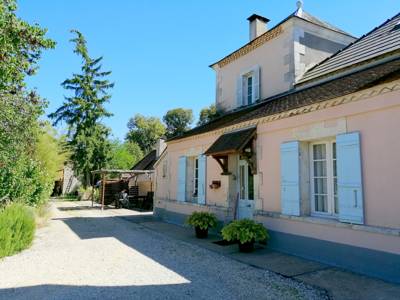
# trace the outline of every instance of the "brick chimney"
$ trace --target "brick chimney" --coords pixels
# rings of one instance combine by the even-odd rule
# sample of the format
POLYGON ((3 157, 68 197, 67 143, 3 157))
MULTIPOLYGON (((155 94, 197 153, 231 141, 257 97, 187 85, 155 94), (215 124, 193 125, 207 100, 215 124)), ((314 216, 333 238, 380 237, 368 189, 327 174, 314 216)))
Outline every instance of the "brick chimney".
POLYGON ((249 31, 250 41, 251 41, 258 37, 267 31, 267 24, 270 20, 266 18, 256 14, 254 14, 247 18, 248 22, 249 20, 249 31))

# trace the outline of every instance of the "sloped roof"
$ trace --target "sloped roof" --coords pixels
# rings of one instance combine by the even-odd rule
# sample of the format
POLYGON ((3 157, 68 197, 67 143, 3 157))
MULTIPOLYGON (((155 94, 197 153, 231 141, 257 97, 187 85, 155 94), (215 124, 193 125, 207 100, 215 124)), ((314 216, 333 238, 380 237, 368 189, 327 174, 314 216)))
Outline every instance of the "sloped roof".
POLYGON ((239 131, 231 132, 225 134, 219 137, 209 148, 205 153, 205 155, 220 155, 224 154, 224 155, 232 153, 236 153, 242 150, 248 143, 255 134, 257 129, 253 126, 252 128, 244 129, 239 131))
POLYGON ((154 165, 157 159, 156 150, 153 150, 150 152, 143 158, 132 167, 131 170, 153 170, 154 165))
POLYGON ((398 14, 381 25, 331 56, 309 70, 304 75, 299 81, 298 84, 322 78, 360 63, 367 62, 372 59, 399 50, 400 46, 400 14, 398 14))
POLYGON ((229 54, 224 57, 216 62, 210 65, 210 68, 220 63, 226 59, 234 55, 241 50, 251 46, 260 44, 260 40, 264 40, 267 41, 266 36, 270 35, 274 36, 274 32, 284 23, 292 18, 298 18, 303 20, 328 29, 355 38, 352 35, 312 15, 304 11, 301 7, 273 27, 265 32, 256 38, 247 43, 243 46, 229 54))
POLYGON ((345 31, 333 25, 314 16, 303 10, 298 9, 290 16, 294 16, 302 19, 309 22, 334 31, 341 33, 345 35, 352 36, 352 35, 345 31))
POLYGON ((335 78, 320 84, 316 84, 305 88, 299 88, 280 95, 274 96, 263 100, 255 105, 234 111, 226 114, 204 125, 196 127, 180 136, 173 138, 167 141, 173 141, 234 125, 243 122, 279 113, 343 96, 365 89, 385 81, 395 80, 400 78, 400 56, 390 61, 349 74, 344 75, 341 77, 335 78))

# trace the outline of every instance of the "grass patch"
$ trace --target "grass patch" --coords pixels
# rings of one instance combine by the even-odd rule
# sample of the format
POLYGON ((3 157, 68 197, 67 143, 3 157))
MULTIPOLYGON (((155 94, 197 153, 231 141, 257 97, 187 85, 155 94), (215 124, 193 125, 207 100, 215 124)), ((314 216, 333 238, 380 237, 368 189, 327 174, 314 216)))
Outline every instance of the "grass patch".
POLYGON ((53 200, 61 202, 64 201, 80 201, 79 197, 76 195, 66 195, 64 196, 60 196, 51 198, 53 199, 53 200))
POLYGON ((0 258, 15 254, 29 247, 33 240, 36 226, 34 214, 30 208, 18 203, 14 203, 0 210, 0 258))

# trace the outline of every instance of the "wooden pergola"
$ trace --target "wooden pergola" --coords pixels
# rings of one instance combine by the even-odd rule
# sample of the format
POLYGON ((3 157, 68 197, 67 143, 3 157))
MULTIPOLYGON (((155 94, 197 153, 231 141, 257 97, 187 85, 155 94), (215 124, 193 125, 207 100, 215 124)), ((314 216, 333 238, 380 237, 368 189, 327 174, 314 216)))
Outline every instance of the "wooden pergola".
MULTIPOLYGON (((119 175, 119 179, 121 180, 124 175, 129 179, 133 177, 138 175, 145 174, 149 175, 155 172, 153 171, 155 170, 130 170, 108 169, 102 169, 100 170, 96 170, 91 172, 93 176, 94 175, 99 174, 101 177, 101 210, 104 210, 104 203, 105 189, 107 177, 107 175, 119 175)), ((94 190, 94 185, 92 185, 92 205, 93 207, 94 196, 93 198, 94 190)))

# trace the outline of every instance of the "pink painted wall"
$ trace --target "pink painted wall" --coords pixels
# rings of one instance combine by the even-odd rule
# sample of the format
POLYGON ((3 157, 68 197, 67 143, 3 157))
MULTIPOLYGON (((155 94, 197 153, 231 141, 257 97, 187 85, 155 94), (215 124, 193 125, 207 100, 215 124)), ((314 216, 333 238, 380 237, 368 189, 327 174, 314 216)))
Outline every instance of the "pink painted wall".
MULTIPOLYGON (((176 199, 177 192, 178 160, 180 156, 197 156, 203 154, 208 148, 219 136, 210 136, 200 139, 186 141, 179 143, 172 143, 168 145, 168 154, 164 159, 168 159, 167 168, 167 172, 168 176, 164 178, 162 176, 162 161, 159 162, 156 168, 157 178, 157 186, 156 197, 170 199, 176 199)), ((220 175, 222 171, 217 162, 212 157, 207 157, 207 184, 206 197, 208 206, 209 205, 226 207, 227 191, 227 186, 223 184, 224 181, 221 175, 220 175), (222 187, 218 189, 211 189, 209 186, 213 180, 222 180, 222 187)))
MULTIPOLYGON (((397 187, 400 176, 400 136, 397 132, 400 127, 400 90, 369 98, 301 115, 261 124, 257 128, 257 151, 258 167, 262 175, 259 187, 259 207, 264 211, 280 213, 281 209, 280 196, 280 144, 284 142, 302 138, 307 139, 307 135, 313 138, 334 136, 339 133, 357 131, 361 132, 362 163, 363 173, 365 220, 365 225, 400 229, 400 194, 397 187)), ((339 229, 335 227, 277 219, 263 218, 267 225, 276 230, 353 245, 357 246, 398 253, 395 248, 399 249, 399 237, 368 233, 358 231, 346 228, 339 229)), ((176 142, 171 142, 168 146, 168 165, 170 169, 169 185, 158 186, 157 196, 160 200, 165 195, 170 194, 172 202, 176 197, 178 157, 182 155, 203 153, 217 138, 220 133, 193 137, 176 142)), ((227 206, 227 196, 223 186, 220 190, 207 190, 207 203, 220 206, 227 206)), ((185 204, 161 202, 155 206, 162 205, 176 212, 185 213, 203 208, 195 207, 185 204)), ((219 166, 209 157, 207 166, 208 184, 223 177, 219 175, 220 171, 219 166)))
POLYGON ((263 173, 263 183, 260 187, 260 193, 263 200, 263 210, 268 211, 280 212, 280 143, 297 139, 292 132, 297 127, 320 122, 331 123, 336 119, 345 118, 348 132, 357 131, 361 132, 361 142, 363 177, 365 220, 367 225, 395 228, 400 229, 400 195, 396 187, 400 174, 400 141, 399 136, 396 132, 396 128, 400 128, 400 91, 391 93, 310 113, 273 122, 259 125, 258 130, 258 141, 261 145, 262 154, 259 163, 263 173))

